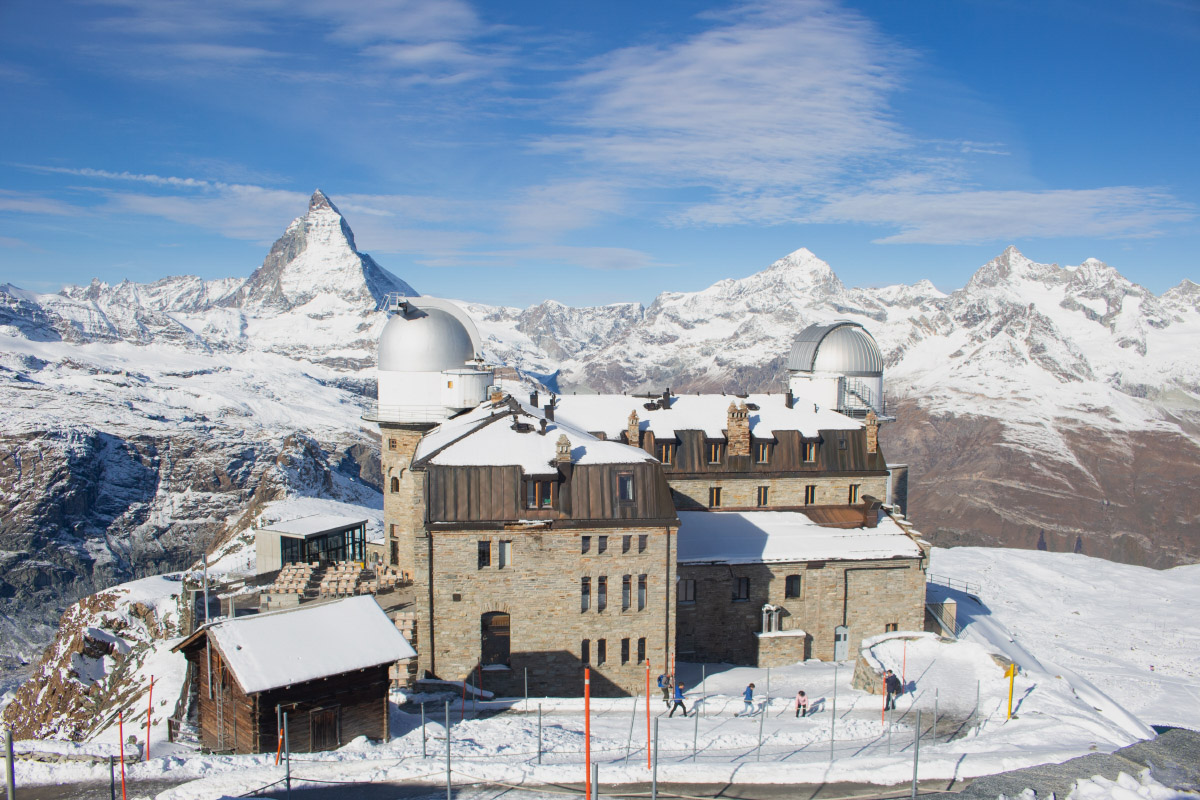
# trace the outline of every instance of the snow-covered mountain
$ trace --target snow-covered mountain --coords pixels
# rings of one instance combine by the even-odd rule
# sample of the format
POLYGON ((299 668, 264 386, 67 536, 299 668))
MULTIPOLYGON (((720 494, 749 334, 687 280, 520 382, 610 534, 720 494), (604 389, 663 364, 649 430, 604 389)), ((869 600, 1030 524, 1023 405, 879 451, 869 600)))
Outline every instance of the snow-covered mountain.
MULTIPOLYGON (((665 292, 651 302, 575 308, 551 301, 523 309, 464 302, 478 324, 489 358, 564 391, 781 389, 782 362, 796 333, 809 323, 849 318, 863 323, 879 341, 889 364, 885 385, 898 420, 883 428, 888 456, 912 464, 910 514, 938 544, 976 543, 1069 550, 1157 567, 1200 560, 1196 507, 1200 507, 1200 287, 1188 281, 1158 297, 1091 259, 1076 267, 1036 264, 1011 248, 986 265, 961 289, 947 296, 925 281, 909 286, 846 288, 827 264, 804 248, 745 278, 723 280, 699 292, 665 292)), ((377 432, 359 417, 374 397, 374 356, 385 294, 415 290, 356 249, 350 226, 319 190, 249 278, 210 281, 178 276, 147 284, 92 284, 46 295, 0 286, 0 654, 9 669, 34 659, 67 602, 123 579, 187 566, 204 548, 245 522, 261 504, 297 494, 360 501, 378 485, 377 432)))

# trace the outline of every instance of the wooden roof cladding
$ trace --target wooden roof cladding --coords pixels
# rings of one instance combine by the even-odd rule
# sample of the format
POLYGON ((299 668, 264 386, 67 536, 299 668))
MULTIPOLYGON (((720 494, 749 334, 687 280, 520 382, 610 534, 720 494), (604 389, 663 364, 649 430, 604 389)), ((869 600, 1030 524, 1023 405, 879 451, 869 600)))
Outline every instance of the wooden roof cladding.
MULTIPOLYGON (((818 439, 805 438, 796 430, 772 431, 774 439, 752 438, 750 456, 730 456, 723 451, 720 463, 709 463, 710 445, 716 443, 725 444, 726 439, 710 439, 700 430, 681 430, 671 464, 662 466, 668 475, 749 473, 767 476, 791 473, 835 474, 844 473, 887 473, 886 460, 880 448, 874 453, 867 453, 866 430, 852 430, 822 430, 818 439), (771 446, 767 462, 757 462, 757 444, 765 441, 771 446), (818 444, 816 461, 804 461, 805 445, 814 441, 818 444)), ((642 445, 648 449, 654 446, 654 440, 644 435, 642 445)), ((658 438, 657 444, 676 441, 658 438)))
POLYGON ((667 481, 658 462, 649 461, 629 464, 575 464, 559 470, 557 477, 539 476, 525 477, 519 466, 446 466, 431 464, 426 467, 425 503, 427 524, 500 524, 521 520, 552 520, 555 527, 643 521, 649 524, 676 524, 676 513, 667 481), (527 508, 527 480, 550 480, 554 486, 550 508, 527 508), (633 502, 621 502, 618 498, 618 482, 621 475, 632 476, 634 492, 633 502))

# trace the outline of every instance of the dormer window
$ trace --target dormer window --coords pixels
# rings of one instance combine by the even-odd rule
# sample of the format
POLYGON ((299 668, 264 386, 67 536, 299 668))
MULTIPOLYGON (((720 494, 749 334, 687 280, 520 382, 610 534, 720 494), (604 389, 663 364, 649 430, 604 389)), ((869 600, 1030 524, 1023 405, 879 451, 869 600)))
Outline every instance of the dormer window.
POLYGON ((755 450, 756 462, 762 464, 769 463, 771 448, 769 442, 757 442, 755 445, 755 450))
POLYGON ((619 503, 624 504, 631 504, 635 502, 635 490, 634 477, 632 473, 619 473, 617 477, 617 498, 619 503))
POLYGON ((817 460, 818 444, 815 442, 805 442, 803 446, 804 450, 804 462, 814 462, 817 460))
POLYGON ((708 444, 708 464, 721 464, 723 461, 725 446, 724 442, 710 441, 708 444))
POLYGON ((659 461, 664 465, 673 465, 675 445, 671 443, 659 443, 657 446, 658 453, 657 454, 659 461))
POLYGON ((546 479, 527 480, 527 509, 553 508, 555 481, 546 479))

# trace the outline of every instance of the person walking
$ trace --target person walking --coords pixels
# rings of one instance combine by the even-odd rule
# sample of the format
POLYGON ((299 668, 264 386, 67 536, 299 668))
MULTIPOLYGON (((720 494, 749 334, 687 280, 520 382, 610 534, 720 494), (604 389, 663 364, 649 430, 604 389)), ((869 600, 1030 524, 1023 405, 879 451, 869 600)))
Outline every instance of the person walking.
POLYGON ((885 710, 895 710, 895 698, 902 693, 902 686, 898 677, 894 675, 893 670, 887 670, 885 680, 885 689, 886 693, 885 710))
POLYGON ((796 699, 796 717, 806 717, 807 715, 809 704, 808 696, 804 690, 799 690, 796 699))
POLYGON ((666 706, 670 707, 670 692, 671 682, 669 677, 665 674, 660 674, 657 679, 657 687, 661 690, 664 703, 666 706))
POLYGON ((752 715, 754 714, 753 694, 755 687, 754 683, 749 683, 743 693, 744 707, 742 712, 735 714, 735 716, 752 715))
POLYGON ((688 716, 687 710, 684 704, 684 684, 676 684, 674 688, 674 704, 668 716, 672 717, 676 710, 682 710, 684 718, 688 716))

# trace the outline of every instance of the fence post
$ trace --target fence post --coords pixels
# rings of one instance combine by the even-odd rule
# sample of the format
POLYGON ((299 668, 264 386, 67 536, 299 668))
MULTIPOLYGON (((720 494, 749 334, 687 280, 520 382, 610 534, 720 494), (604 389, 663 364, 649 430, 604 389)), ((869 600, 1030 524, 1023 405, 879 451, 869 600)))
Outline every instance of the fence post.
POLYGON ((916 725, 914 737, 913 772, 912 786, 910 795, 913 800, 917 797, 918 785, 918 774, 919 746, 921 735, 921 713, 919 709, 916 713, 916 725))
POLYGON ((888 714, 887 719, 887 752, 890 756, 892 749, 892 730, 893 714, 888 714))
MULTIPOLYGON (((706 680, 706 665, 702 663, 702 671, 701 686, 703 687, 706 680)), ((703 710, 706 703, 700 705, 700 712, 703 716, 703 710)), ((706 693, 703 697, 707 697, 706 693)))
POLYGON ((592 788, 592 796, 591 800, 599 800, 599 765, 596 761, 592 766, 591 784, 592 788))
POLYGON ((980 689, 981 681, 977 679, 977 689, 975 705, 973 713, 977 714, 979 709, 980 701, 980 689))
POLYGON ((119 735, 119 753, 121 768, 122 800, 126 800, 127 796, 127 790, 125 769, 124 748, 123 721, 123 712, 118 711, 119 735))
POLYGON ((935 697, 933 715, 933 726, 931 732, 936 738, 936 730, 938 719, 938 712, 939 690, 935 688, 935 697))
POLYGON ((766 709, 769 704, 770 696, 770 685, 771 669, 768 665, 767 669, 766 680, 766 693, 767 699, 766 704, 764 707, 764 714, 766 709))
POLYGON ((838 664, 835 661, 834 668, 834 674, 831 719, 831 733, 830 756, 830 762, 834 760, 835 735, 836 719, 837 683, 838 664))
POLYGON ((288 732, 288 712, 283 712, 284 734, 285 765, 286 794, 289 799, 290 797, 290 744, 288 732))
POLYGON ((445 756, 446 770, 446 792, 447 800, 452 800, 451 750, 451 745, 449 719, 449 699, 445 703, 445 710, 446 728, 445 732, 446 738, 445 756))
POLYGON ((659 750, 658 745, 658 738, 659 718, 655 717, 653 723, 652 775, 651 790, 651 800, 657 800, 657 771, 659 750))
POLYGON ((694 725, 693 738, 693 762, 695 762, 697 757, 698 724, 698 715, 694 707, 693 712, 694 725))
POLYGON ((630 730, 627 740, 626 763, 627 765, 631 754, 631 746, 633 731, 636 725, 637 719, 637 707, 638 697, 635 693, 634 699, 630 730))
POLYGON ((427 734, 425 714, 425 706, 423 701, 420 705, 421 709, 422 748, 423 752, 423 758, 428 758, 427 749, 427 734))
POLYGON ((529 709, 529 700, 528 677, 528 669, 526 666, 524 669, 524 682, 525 704, 525 712, 528 713, 529 709))
POLYGON ((114 757, 110 755, 109 759, 110 773, 110 800, 116 800, 115 783, 115 761, 114 757))
POLYGON ((7 796, 8 800, 15 800, 15 776, 14 751, 11 728, 6 726, 4 736, 5 762, 5 779, 7 796))
POLYGON ((763 736, 763 732, 767 710, 767 703, 769 703, 769 697, 764 703, 764 707, 760 713, 760 726, 758 739, 757 758, 756 760, 761 761, 761 753, 763 736))
POLYGON ((538 737, 537 762, 539 766, 542 762, 542 704, 539 703, 538 712, 538 737))

